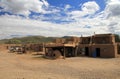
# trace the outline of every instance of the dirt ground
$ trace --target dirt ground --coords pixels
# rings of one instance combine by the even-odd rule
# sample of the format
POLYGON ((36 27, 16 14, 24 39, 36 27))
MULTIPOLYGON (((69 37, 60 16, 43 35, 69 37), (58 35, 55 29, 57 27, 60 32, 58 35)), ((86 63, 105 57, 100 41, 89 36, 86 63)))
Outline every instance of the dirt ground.
POLYGON ((75 57, 63 59, 59 59, 55 60, 45 59, 40 56, 40 55, 22 54, 9 53, 6 51, 0 50, 0 79, 120 79, 120 58, 108 58, 98 58, 80 57, 75 57))

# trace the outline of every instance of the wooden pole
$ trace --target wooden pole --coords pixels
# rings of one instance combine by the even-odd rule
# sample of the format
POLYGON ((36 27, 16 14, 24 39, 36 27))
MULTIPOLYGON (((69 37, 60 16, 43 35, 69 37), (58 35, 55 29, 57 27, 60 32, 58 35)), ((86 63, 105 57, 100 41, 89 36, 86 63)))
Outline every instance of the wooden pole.
POLYGON ((78 48, 78 46, 76 46, 75 49, 75 56, 77 56, 78 48))
POLYGON ((44 52, 45 51, 44 47, 44 43, 42 43, 42 51, 44 52))
POLYGON ((63 47, 64 53, 63 59, 65 59, 66 58, 65 53, 65 47, 63 47))
POLYGON ((72 57, 74 57, 75 56, 74 47, 72 47, 72 57))
POLYGON ((45 57, 46 55, 46 46, 44 49, 45 57))

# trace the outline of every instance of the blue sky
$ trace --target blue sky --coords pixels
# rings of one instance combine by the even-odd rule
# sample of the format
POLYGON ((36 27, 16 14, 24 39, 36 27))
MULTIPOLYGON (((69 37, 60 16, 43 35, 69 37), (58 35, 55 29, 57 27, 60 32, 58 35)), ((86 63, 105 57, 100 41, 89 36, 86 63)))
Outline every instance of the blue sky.
POLYGON ((99 33, 115 33, 120 34, 120 23, 118 23, 120 19, 120 0, 0 0, 0 34, 1 38, 7 38, 14 35, 22 36, 29 35, 35 35, 54 36, 67 36, 65 35, 72 36, 79 36, 83 35, 88 36, 93 34, 94 32, 99 33))
MULTIPOLYGON (((81 10, 82 3, 83 4, 87 2, 92 1, 93 1, 97 3, 99 5, 100 9, 98 12, 100 12, 104 10, 106 5, 105 4, 105 0, 46 0, 49 4, 51 7, 57 7, 56 8, 60 9, 60 12, 56 13, 60 15, 59 17, 65 17, 66 16, 67 18, 67 15, 64 10, 65 6, 68 5, 70 6, 68 10, 70 12, 76 10, 81 10)), ((32 16, 38 16, 42 15, 49 18, 50 19, 45 20, 47 19, 43 19, 43 21, 50 21, 56 23, 68 22, 70 21, 64 21, 59 19, 57 20, 53 19, 52 16, 58 16, 56 14, 50 13, 46 14, 48 13, 44 14, 43 14, 39 12, 29 11, 32 12, 28 15, 30 19, 36 19, 32 16)), ((6 15, 4 14, 13 15, 17 15, 9 11, 2 11, 1 10, 0 15, 6 15)), ((25 17, 24 14, 18 14, 19 16, 24 17, 25 17)), ((50 8, 50 7, 48 8, 45 7, 47 6, 42 6, 46 8, 45 9, 49 10, 50 8)), ((1 6, 0 9, 2 10, 5 8, 1 6)))
POLYGON ((105 7, 105 0, 54 0, 50 1, 52 0, 46 0, 52 5, 58 7, 62 7, 66 5, 67 4, 68 4, 74 7, 74 9, 80 9, 79 5, 80 7, 80 4, 84 4, 86 2, 90 1, 94 1, 98 3, 101 8, 102 11, 105 7))

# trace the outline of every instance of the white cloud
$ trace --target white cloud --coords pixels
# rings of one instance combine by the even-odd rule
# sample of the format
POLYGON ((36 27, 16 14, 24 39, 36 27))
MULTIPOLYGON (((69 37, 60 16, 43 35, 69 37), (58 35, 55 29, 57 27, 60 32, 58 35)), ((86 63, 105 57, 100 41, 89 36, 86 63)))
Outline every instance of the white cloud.
POLYGON ((82 5, 82 11, 87 13, 88 14, 93 14, 100 9, 99 5, 95 2, 94 1, 90 1, 85 3, 82 5))
POLYGON ((119 24, 120 18, 120 0, 107 0, 107 3, 104 13, 106 17, 107 15, 106 19, 108 22, 107 26, 109 31, 112 33, 120 33, 120 22, 119 24))
POLYGON ((49 5, 47 1, 46 0, 42 0, 42 1, 44 4, 44 5, 48 7, 49 5))
POLYGON ((4 15, 5 16, 0 16, 0 30, 1 34, 5 33, 9 35, 23 34, 26 35, 38 35, 53 36, 62 36, 65 32, 66 30, 60 26, 60 25, 47 22, 32 20, 28 19, 24 19, 19 17, 14 16, 4 15))
POLYGON ((113 2, 111 3, 115 2, 119 2, 120 0, 105 0, 107 4, 113 2))
POLYGON ((70 15, 72 19, 77 20, 78 20, 83 17, 87 15, 87 16, 91 16, 97 12, 100 8, 98 4, 97 3, 93 1, 89 1, 89 2, 84 3, 81 8, 81 10, 71 11, 73 12, 71 12, 67 14, 70 15))
POLYGON ((70 8, 72 7, 68 4, 66 5, 65 6, 64 10, 66 11, 70 8))
POLYGON ((1 34, 12 35, 38 35, 53 36, 59 36, 72 35, 81 36, 81 34, 86 35, 91 35, 95 32, 100 33, 104 33, 108 32, 106 28, 106 26, 104 27, 100 26, 97 24, 99 24, 98 21, 100 22, 100 20, 96 19, 83 19, 79 22, 75 22, 67 24, 55 24, 53 23, 40 21, 27 19, 20 18, 19 16, 15 17, 17 16, 2 15, 4 16, 0 16, 0 30, 1 34), (91 27, 92 28, 87 28, 83 27, 86 25, 90 25, 91 27), (93 25, 96 25, 97 25, 99 26, 96 27, 93 25), (103 30, 100 30, 101 29, 103 30))
POLYGON ((113 2, 113 1, 109 3, 108 3, 105 11, 107 12, 109 16, 107 17, 114 16, 118 16, 119 15, 120 17, 120 1, 118 2, 119 1, 113 2))
POLYGON ((43 6, 47 6, 48 8, 49 4, 48 5, 47 1, 43 0, 42 1, 38 0, 1 0, 0 3, 1 7, 5 8, 4 9, 4 11, 6 11, 10 12, 14 14, 19 14, 28 16, 30 13, 30 11, 41 13, 44 13, 46 11, 41 7, 43 6))
POLYGON ((106 4, 106 6, 105 10, 94 15, 95 16, 91 15, 93 14, 100 9, 98 5, 98 4, 93 1, 91 2, 87 2, 83 4, 81 10, 82 8, 82 11, 78 10, 76 11, 72 11, 71 13, 67 13, 70 15, 70 18, 75 20, 76 22, 77 23, 72 26, 80 26, 78 27, 82 29, 79 31, 85 31, 91 33, 95 32, 100 33, 120 33, 120 25, 119 20, 120 22, 120 0, 112 0, 110 1, 106 4), (90 26, 90 28, 85 30, 84 28, 86 25, 90 26), (87 15, 86 17, 82 17, 86 15, 87 15), (93 16, 92 19, 91 16, 93 16))
MULTIPOLYGON (((18 15, 17 17, 15 16, 3 15, 5 16, 0 16, 0 34, 6 34, 6 36, 11 35, 38 35, 53 36, 60 36, 71 35, 75 35, 80 36, 81 34, 88 35, 92 34, 96 28, 95 27, 91 29, 92 28, 87 29, 89 28, 85 28, 80 25, 79 25, 75 22, 76 23, 64 24, 57 24, 46 22, 33 20, 20 18, 18 15)), ((86 23, 83 21, 85 21, 84 19, 81 23, 82 25, 82 22, 85 26, 86 23)))

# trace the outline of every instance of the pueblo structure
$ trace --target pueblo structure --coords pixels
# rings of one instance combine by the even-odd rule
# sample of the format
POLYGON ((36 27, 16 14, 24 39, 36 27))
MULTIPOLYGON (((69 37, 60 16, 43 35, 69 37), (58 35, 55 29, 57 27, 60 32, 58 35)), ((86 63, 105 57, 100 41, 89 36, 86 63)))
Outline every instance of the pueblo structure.
POLYGON ((115 40, 115 35, 113 34, 94 34, 93 36, 85 37, 74 37, 63 39, 64 38, 60 39, 56 39, 53 43, 47 44, 44 45, 45 51, 45 55, 49 57, 58 58, 63 57, 63 58, 67 57, 82 56, 96 57, 111 58, 119 57, 120 55, 120 43, 116 43, 115 40))

